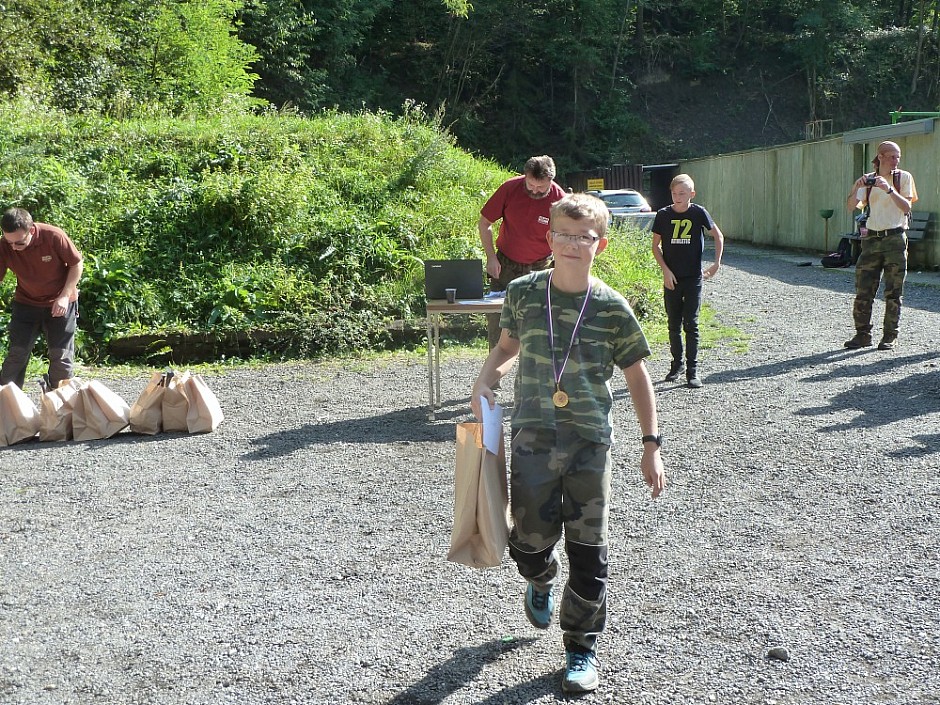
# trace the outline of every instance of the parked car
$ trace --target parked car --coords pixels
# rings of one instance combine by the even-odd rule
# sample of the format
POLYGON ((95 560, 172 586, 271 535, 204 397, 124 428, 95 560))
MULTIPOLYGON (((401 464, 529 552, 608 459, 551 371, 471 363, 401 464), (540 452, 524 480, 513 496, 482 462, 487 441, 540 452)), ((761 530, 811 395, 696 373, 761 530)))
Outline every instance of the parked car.
POLYGON ((588 191, 605 202, 613 218, 639 213, 650 213, 652 209, 643 195, 633 189, 617 189, 612 190, 588 191))

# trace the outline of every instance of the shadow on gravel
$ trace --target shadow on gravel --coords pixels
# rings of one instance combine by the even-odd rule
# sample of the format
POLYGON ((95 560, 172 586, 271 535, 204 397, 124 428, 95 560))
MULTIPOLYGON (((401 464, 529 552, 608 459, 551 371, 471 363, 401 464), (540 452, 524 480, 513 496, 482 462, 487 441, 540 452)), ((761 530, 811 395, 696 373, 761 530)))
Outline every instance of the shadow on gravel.
POLYGON ((286 455, 311 445, 343 443, 371 443, 380 444, 400 442, 453 442, 455 431, 452 421, 469 419, 469 400, 452 401, 447 401, 447 406, 436 411, 436 422, 428 421, 428 407, 412 407, 370 417, 347 419, 317 424, 306 424, 295 428, 279 431, 251 439, 249 443, 254 449, 242 457, 246 460, 257 460, 286 455))
MULTIPOLYGON (((534 642, 536 638, 525 638, 506 642, 496 639, 474 647, 466 647, 459 649, 446 661, 431 668, 424 678, 388 701, 386 705, 436 705, 476 678, 487 664, 497 661, 502 655, 534 642)), ((527 697, 532 700, 554 691, 553 687, 547 686, 547 689, 527 683, 477 702, 477 705, 524 701, 527 697), (514 698, 506 698, 510 693, 516 693, 514 698)), ((545 677, 535 682, 547 681, 545 677)))
POLYGON ((779 376, 795 372, 804 372, 819 365, 856 360, 864 360, 865 364, 859 363, 845 366, 806 378, 806 381, 816 382, 830 380, 836 378, 861 378, 907 365, 920 364, 928 361, 940 359, 940 353, 925 353, 903 357, 899 357, 870 348, 859 351, 842 348, 773 362, 748 368, 732 369, 705 375, 702 379, 709 384, 732 383, 754 379, 779 376), (873 361, 872 354, 880 356, 873 361))
POLYGON ((86 441, 40 441, 38 436, 20 442, 11 446, 2 447, 4 451, 27 451, 34 450, 38 447, 83 447, 90 450, 108 445, 135 444, 144 443, 177 441, 181 438, 193 435, 183 432, 172 432, 168 433, 162 432, 154 435, 144 434, 124 430, 111 437, 86 441))
POLYGON ((909 458, 929 455, 935 453, 940 453, 940 434, 926 434, 922 435, 913 436, 912 440, 921 445, 907 449, 900 449, 888 453, 889 456, 897 458, 909 458))
MULTIPOLYGON (((902 420, 914 419, 940 411, 940 373, 935 370, 910 375, 902 379, 881 383, 872 382, 873 376, 878 374, 879 368, 895 367, 899 360, 886 360, 876 365, 856 367, 853 375, 851 370, 844 371, 841 376, 859 378, 859 383, 851 388, 833 395, 826 406, 809 407, 794 412, 803 416, 822 416, 854 410, 859 412, 851 421, 820 427, 820 432, 837 432, 850 429, 881 427, 902 420)), ((937 356, 913 356, 907 360, 930 359, 937 356)), ((933 449, 924 452, 934 452, 938 449, 934 440, 933 449)), ((928 441, 937 436, 924 436, 928 441)))
MULTIPOLYGON (((806 286, 855 296, 855 268, 828 270, 819 266, 821 255, 806 255, 804 262, 809 262, 814 266, 805 266, 781 257, 779 252, 775 250, 760 254, 760 249, 755 249, 751 252, 733 252, 730 248, 725 250, 725 255, 722 263, 752 274, 777 280, 787 285, 806 286)), ((909 280, 905 283, 904 295, 904 306, 930 311, 934 310, 928 302, 922 302, 923 298, 934 298, 936 289, 940 284, 940 277, 933 273, 911 272, 928 280, 924 282, 909 280)), ((884 287, 879 287, 879 296, 883 296, 881 292, 884 287)))

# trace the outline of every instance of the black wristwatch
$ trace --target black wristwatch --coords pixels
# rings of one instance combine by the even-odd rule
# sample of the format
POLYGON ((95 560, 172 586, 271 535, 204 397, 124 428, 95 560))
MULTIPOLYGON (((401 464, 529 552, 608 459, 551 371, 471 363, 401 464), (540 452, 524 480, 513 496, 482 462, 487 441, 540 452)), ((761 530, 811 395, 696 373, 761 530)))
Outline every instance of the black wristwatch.
POLYGON ((661 434, 655 435, 644 435, 641 440, 643 444, 648 442, 652 442, 656 443, 657 447, 661 447, 663 438, 661 434))

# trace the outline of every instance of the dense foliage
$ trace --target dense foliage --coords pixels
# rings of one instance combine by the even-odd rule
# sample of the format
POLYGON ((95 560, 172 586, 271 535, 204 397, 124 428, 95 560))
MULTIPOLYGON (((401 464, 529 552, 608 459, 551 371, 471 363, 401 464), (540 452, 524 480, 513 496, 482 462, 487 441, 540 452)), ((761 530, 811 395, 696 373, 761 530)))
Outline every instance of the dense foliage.
MULTIPOLYGON (((87 353, 116 336, 139 331, 265 329, 271 349, 288 354, 379 344, 389 318, 409 318, 420 312, 421 257, 479 255, 475 223, 481 200, 509 173, 473 153, 517 169, 529 155, 554 155, 562 173, 595 165, 682 157, 696 147, 665 142, 640 117, 641 86, 666 75, 681 101, 681 81, 734 76, 751 69, 762 81, 800 77, 804 90, 791 101, 805 107, 805 121, 833 119, 841 130, 864 125, 890 109, 931 110, 940 102, 940 0, 534 0, 518 3, 487 0, 0 0, 4 21, 0 73, 0 205, 21 205, 70 232, 88 258, 82 293, 87 353)), ((643 235, 626 233, 601 261, 606 279, 628 293, 640 312, 657 310, 658 283, 643 235)), ((0 283, 0 295, 9 296, 12 277, 0 283)))
MULTIPOLYGON (((510 174, 453 146, 451 137, 412 105, 400 115, 326 113, 312 120, 294 115, 230 115, 200 120, 160 119, 120 120, 67 116, 18 103, 0 106, 0 202, 29 208, 36 219, 63 226, 87 257, 81 285, 85 356, 92 355, 115 336, 164 331, 265 330, 268 352, 291 356, 341 349, 362 349, 384 344, 390 319, 414 319, 423 315, 423 259, 481 256, 476 222, 483 199, 510 174)), ((0 289, 8 298, 15 279, 8 276, 0 289)), ((642 302, 649 286, 635 287, 642 302)))
MULTIPOLYGON (((597 165, 685 156, 658 141, 655 126, 639 120, 639 86, 655 75, 686 80, 722 76, 732 79, 750 70, 767 83, 800 76, 805 90, 788 98, 801 106, 805 121, 832 119, 839 130, 866 125, 889 109, 934 110, 940 102, 940 0, 529 0, 525 2, 444 0, 125 0, 3 0, 3 50, 0 54, 0 93, 26 95, 59 108, 121 116, 167 111, 173 114, 204 114, 263 101, 312 113, 322 109, 399 111, 406 98, 429 107, 464 147, 516 168, 531 154, 552 153, 563 172, 597 165)), ((678 147, 694 153, 695 144, 678 147)), ((681 80, 664 89, 677 90, 681 80)))
POLYGON ((343 318, 359 319, 366 339, 390 316, 410 317, 419 301, 422 256, 467 256, 479 246, 474 224, 483 193, 495 187, 507 174, 452 147, 448 137, 417 112, 407 111, 396 120, 379 114, 327 114, 313 120, 291 115, 230 116, 194 121, 163 119, 116 121, 103 118, 78 118, 37 111, 18 103, 0 109, 0 202, 25 206, 40 220, 63 226, 87 257, 82 287, 83 319, 96 340, 105 340, 112 335, 163 329, 205 330, 217 327, 242 328, 278 323, 309 328, 306 337, 322 335, 322 347, 330 347, 343 318))

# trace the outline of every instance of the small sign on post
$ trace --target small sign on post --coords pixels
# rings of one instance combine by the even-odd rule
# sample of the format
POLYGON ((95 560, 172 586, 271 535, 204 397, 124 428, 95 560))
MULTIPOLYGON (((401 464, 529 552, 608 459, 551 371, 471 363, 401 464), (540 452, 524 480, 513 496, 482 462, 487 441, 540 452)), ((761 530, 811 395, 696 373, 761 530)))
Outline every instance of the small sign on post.
POLYGON ((587 179, 587 190, 604 190, 604 178, 594 178, 592 179, 587 179))

